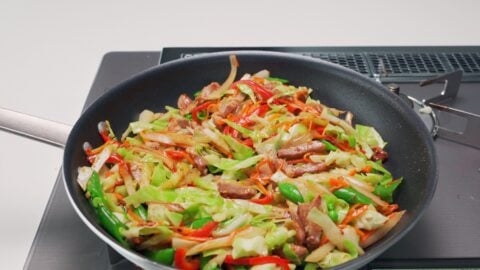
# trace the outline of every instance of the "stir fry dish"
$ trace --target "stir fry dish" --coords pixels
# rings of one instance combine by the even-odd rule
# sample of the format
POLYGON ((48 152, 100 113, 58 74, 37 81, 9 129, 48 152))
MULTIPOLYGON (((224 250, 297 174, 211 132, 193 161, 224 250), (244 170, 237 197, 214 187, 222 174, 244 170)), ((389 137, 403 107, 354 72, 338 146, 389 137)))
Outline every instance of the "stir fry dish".
POLYGON ((100 122, 98 129, 105 143, 94 149, 88 142, 83 146, 90 166, 79 167, 77 180, 94 209, 103 228, 123 246, 130 248, 159 263, 181 269, 293 269, 297 267, 303 269, 329 268, 344 263, 364 254, 365 249, 386 235, 399 221, 404 213, 393 201, 393 195, 403 178, 394 178, 382 164, 388 159, 384 140, 373 127, 352 123, 353 113, 329 107, 310 96, 312 89, 290 85, 286 79, 270 77, 269 71, 263 70, 253 75, 246 74, 237 81, 237 58, 230 56, 231 72, 223 84, 214 82, 206 86, 191 97, 185 94, 180 96, 176 108, 167 106, 165 112, 142 111, 137 122, 132 122, 122 136, 116 137, 108 121, 100 122))

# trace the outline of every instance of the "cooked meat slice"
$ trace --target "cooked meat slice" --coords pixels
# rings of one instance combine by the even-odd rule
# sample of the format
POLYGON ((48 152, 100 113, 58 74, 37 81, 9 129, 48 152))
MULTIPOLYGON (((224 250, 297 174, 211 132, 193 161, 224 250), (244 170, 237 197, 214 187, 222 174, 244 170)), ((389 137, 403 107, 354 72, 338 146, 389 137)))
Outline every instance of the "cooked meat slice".
POLYGON ((388 153, 381 148, 379 147, 374 147, 373 149, 374 153, 372 157, 372 160, 375 161, 381 160, 383 161, 387 159, 388 159, 388 153))
POLYGON ((279 149, 277 153, 279 158, 283 158, 289 160, 302 158, 305 154, 310 152, 317 153, 321 153, 325 151, 325 144, 319 141, 314 141, 306 143, 297 146, 285 148, 283 149, 279 149))
POLYGON ((251 187, 242 185, 238 183, 222 181, 218 183, 218 190, 222 197, 236 199, 249 199, 256 195, 257 193, 256 189, 251 187))
POLYGON ((219 114, 221 117, 225 117, 232 113, 235 113, 245 98, 245 94, 240 93, 239 94, 226 98, 222 100, 219 109, 219 114))
POLYGON ((207 166, 208 164, 206 160, 202 157, 198 155, 194 154, 195 155, 192 155, 193 160, 197 169, 200 171, 202 175, 206 175, 208 173, 207 166))
MULTIPOLYGON (((305 247, 304 246, 290 243, 288 244, 287 244, 290 250, 295 254, 298 259, 298 261, 296 260, 289 260, 293 263, 303 262, 304 259, 308 253, 308 249, 305 247)), ((273 251, 274 253, 275 254, 280 256, 281 257, 285 258, 287 257, 284 252, 282 247, 281 249, 277 249, 273 251)))
POLYGON ((321 203, 321 197, 319 196, 309 203, 300 204, 298 207, 298 216, 305 230, 306 237, 305 242, 306 246, 311 250, 317 248, 320 244, 322 234, 322 230, 320 226, 312 222, 307 219, 308 214, 312 208, 316 207, 320 207, 321 203))
POLYGON ((295 94, 296 99, 297 99, 305 103, 309 95, 308 90, 307 88, 302 88, 298 90, 295 94))
POLYGON ((297 220, 293 219, 293 216, 292 218, 293 220, 287 224, 286 225, 288 229, 293 230, 296 232, 295 237, 295 244, 299 245, 303 245, 304 241, 306 236, 305 231, 302 224, 297 220))
POLYGON ((167 128, 168 131, 173 132, 177 132, 182 129, 184 129, 188 127, 190 123, 187 119, 179 118, 171 118, 169 122, 167 128))
POLYGON ((290 244, 290 247, 291 249, 296 255, 299 259, 302 262, 308 253, 308 249, 303 246, 294 244, 290 244))
POLYGON ((212 93, 220 87, 220 84, 216 83, 218 82, 214 82, 206 86, 202 89, 198 98, 197 98, 199 101, 204 100, 206 100, 210 95, 212 93))
POLYGON ((183 111, 187 110, 187 108, 194 102, 185 94, 181 94, 177 102, 177 105, 180 110, 183 111))
POLYGON ((237 109, 241 102, 238 101, 234 99, 224 99, 220 106, 219 111, 219 115, 223 117, 225 117, 230 114, 234 112, 237 109))
POLYGON ((306 173, 316 173, 328 170, 328 165, 324 164, 326 163, 320 162, 322 163, 310 163, 299 165, 288 165, 284 168, 284 172, 290 177, 294 178, 302 175, 306 173))

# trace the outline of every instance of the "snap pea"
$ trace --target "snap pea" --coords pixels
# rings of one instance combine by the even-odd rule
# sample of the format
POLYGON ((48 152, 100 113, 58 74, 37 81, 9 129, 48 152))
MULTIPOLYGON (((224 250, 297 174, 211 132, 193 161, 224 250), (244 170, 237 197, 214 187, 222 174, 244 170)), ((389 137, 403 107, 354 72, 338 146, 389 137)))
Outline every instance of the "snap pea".
POLYGON ((148 215, 147 211, 143 205, 139 205, 139 207, 133 209, 134 213, 135 213, 143 219, 143 220, 147 220, 148 219, 148 215))
POLYGON ((349 203, 353 204, 357 203, 364 204, 374 204, 372 200, 363 194, 359 192, 351 187, 347 187, 345 188, 341 188, 333 192, 333 194, 337 197, 346 201, 349 203))
POLYGON ((145 255, 155 261, 166 265, 172 265, 174 260, 175 249, 173 248, 166 248, 160 250, 147 252, 145 255))
POLYGON ((291 201, 295 203, 303 203, 304 199, 302 195, 298 189, 295 185, 287 182, 280 182, 278 185, 281 194, 286 198, 291 201))
POLYGON ((338 214, 335 207, 335 202, 337 199, 337 198, 331 195, 326 195, 322 198, 325 199, 327 210, 329 216, 335 223, 338 222, 338 214))
POLYGON ((106 201, 98 173, 94 171, 87 184, 87 190, 90 194, 90 202, 94 207, 97 215, 99 219, 100 223, 105 229, 108 232, 124 246, 129 246, 122 234, 122 230, 126 228, 126 225, 124 224, 107 208, 105 203, 106 201))

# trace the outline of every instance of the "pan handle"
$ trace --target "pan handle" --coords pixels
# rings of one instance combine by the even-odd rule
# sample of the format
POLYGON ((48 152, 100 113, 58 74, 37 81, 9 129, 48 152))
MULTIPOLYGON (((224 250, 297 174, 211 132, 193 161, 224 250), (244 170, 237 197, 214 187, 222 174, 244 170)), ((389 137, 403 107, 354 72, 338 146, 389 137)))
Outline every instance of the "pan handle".
POLYGON ((25 114, 2 108, 0 108, 0 129, 24 136, 62 148, 65 146, 67 139, 72 127, 64 124, 48 120, 25 114))

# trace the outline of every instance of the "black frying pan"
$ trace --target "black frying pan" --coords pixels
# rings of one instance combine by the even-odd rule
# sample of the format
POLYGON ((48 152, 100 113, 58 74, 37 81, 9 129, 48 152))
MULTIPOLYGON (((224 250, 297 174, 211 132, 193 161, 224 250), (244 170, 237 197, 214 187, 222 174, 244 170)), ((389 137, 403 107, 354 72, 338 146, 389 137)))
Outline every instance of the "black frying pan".
POLYGON ((314 89, 313 96, 330 106, 351 111, 354 115, 354 122, 374 126, 388 143, 387 149, 390 157, 385 166, 396 176, 403 176, 405 180, 396 194, 396 203, 407 212, 397 226, 382 239, 367 249, 365 255, 333 269, 356 269, 368 263, 402 238, 415 224, 420 218, 433 196, 437 180, 436 160, 432 140, 429 133, 417 115, 396 96, 388 91, 381 85, 363 76, 343 67, 315 59, 279 53, 250 51, 216 53, 170 62, 148 70, 128 80, 109 91, 87 109, 73 127, 66 143, 63 162, 63 178, 69 198, 78 214, 85 223, 96 235, 129 260, 141 267, 149 269, 166 267, 156 263, 134 251, 126 249, 120 245, 99 225, 95 214, 83 192, 76 182, 77 168, 88 164, 81 146, 87 140, 94 146, 102 143, 96 128, 97 123, 104 120, 109 120, 116 134, 121 134, 131 121, 135 121, 142 110, 162 111, 165 105, 175 105, 179 95, 183 93, 192 94, 213 81, 221 82, 227 77, 230 68, 228 56, 233 53, 237 55, 240 65, 238 74, 254 73, 262 69, 269 69, 274 76, 289 79, 293 85, 304 85, 314 89))

